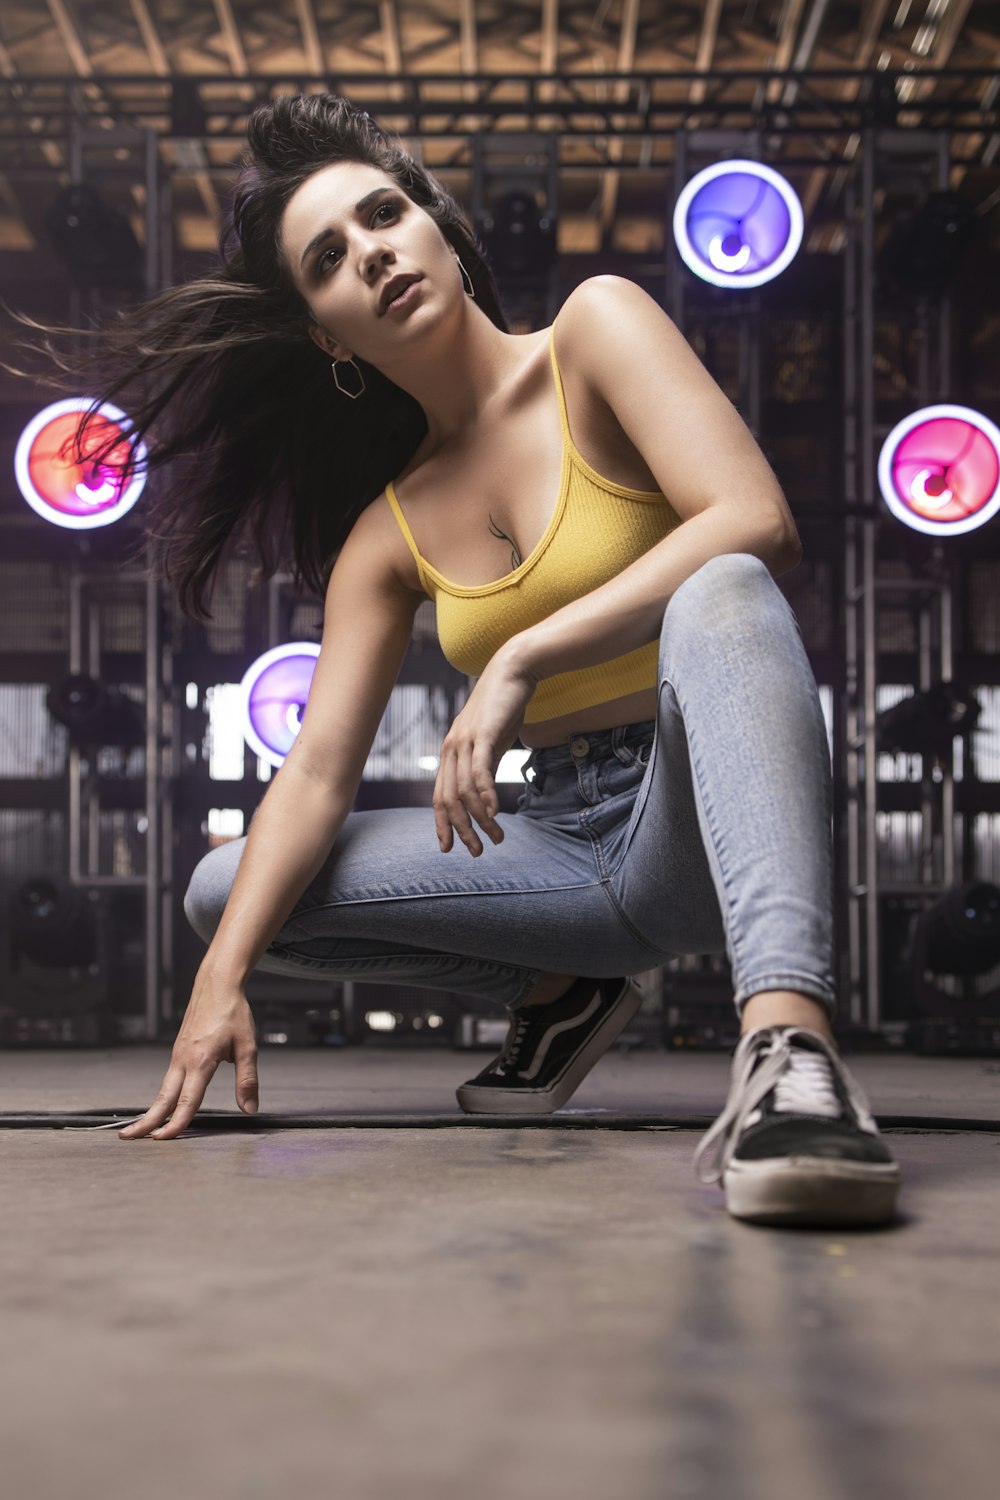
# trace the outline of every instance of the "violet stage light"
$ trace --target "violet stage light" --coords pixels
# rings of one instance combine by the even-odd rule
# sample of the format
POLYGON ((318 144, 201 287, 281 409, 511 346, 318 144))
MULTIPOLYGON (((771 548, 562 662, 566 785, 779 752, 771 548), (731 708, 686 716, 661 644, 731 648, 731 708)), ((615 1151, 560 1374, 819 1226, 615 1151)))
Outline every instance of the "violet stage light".
POLYGON ((89 397, 74 397, 51 404, 36 414, 22 431, 15 450, 15 475, 22 497, 46 521, 64 528, 86 530, 112 524, 133 507, 145 485, 146 446, 141 442, 135 445, 136 470, 126 477, 125 465, 133 445, 131 425, 125 414, 109 403, 103 403, 85 429, 82 464, 74 461, 73 451, 81 417, 93 404, 89 397), (95 453, 117 435, 120 440, 100 462, 87 463, 87 453, 95 453))
POLYGON ((262 759, 274 767, 280 767, 297 736, 320 650, 318 643, 295 642, 273 648, 256 659, 247 670, 240 684, 243 735, 248 745, 262 759))
POLYGON ((956 535, 975 529, 991 519, 1000 507, 1000 430, 982 414, 963 406, 943 404, 923 408, 909 415, 892 429, 882 447, 878 462, 879 487, 886 504, 897 518, 915 530, 934 536, 956 535))
POLYGON ((753 288, 780 276, 796 254, 802 241, 804 223, 802 207, 794 190, 782 175, 766 165, 750 160, 728 160, 714 164, 695 175, 682 189, 675 206, 673 222, 674 238, 683 261, 699 278, 721 287, 753 288))

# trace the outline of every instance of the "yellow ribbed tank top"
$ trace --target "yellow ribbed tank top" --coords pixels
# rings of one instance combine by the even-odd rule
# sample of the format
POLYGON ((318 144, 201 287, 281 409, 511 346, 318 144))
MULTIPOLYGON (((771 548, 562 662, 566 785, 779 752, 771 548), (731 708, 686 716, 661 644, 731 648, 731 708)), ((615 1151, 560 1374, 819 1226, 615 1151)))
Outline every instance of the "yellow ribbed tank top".
MULTIPOLYGON (((590 467, 575 446, 570 433, 563 390, 554 347, 554 336, 550 336, 550 355, 559 406, 563 443, 561 478, 554 514, 537 546, 512 573, 485 585, 465 586, 450 582, 420 555, 391 482, 385 487, 388 501, 416 563, 422 586, 436 603, 438 635, 444 655, 460 672, 478 677, 496 650, 514 635, 613 578, 681 523, 661 492, 636 491, 607 480, 590 467)), ((525 722, 531 725, 589 708, 657 685, 658 640, 611 660, 542 680, 526 707, 525 722)))

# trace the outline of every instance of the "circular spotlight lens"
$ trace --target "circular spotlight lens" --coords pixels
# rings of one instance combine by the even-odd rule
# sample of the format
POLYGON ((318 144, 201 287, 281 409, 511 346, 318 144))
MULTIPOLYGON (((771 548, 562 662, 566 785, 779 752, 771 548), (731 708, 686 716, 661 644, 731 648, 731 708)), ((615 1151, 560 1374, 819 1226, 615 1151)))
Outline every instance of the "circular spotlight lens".
POLYGON ((799 248, 803 233, 803 213, 798 197, 786 179, 770 167, 748 160, 731 160, 714 164, 700 172, 685 185, 677 200, 673 223, 675 242, 685 264, 700 278, 717 286, 752 288, 774 279, 788 266, 799 248))
POLYGON ((74 462, 72 455, 81 416, 93 405, 88 397, 75 397, 55 403, 41 410, 24 428, 15 450, 15 475, 24 500, 44 519, 63 528, 85 530, 112 524, 133 507, 145 485, 146 446, 139 441, 134 452, 140 469, 127 479, 123 471, 133 441, 130 422, 123 412, 107 402, 99 407, 97 416, 87 424, 82 464, 74 462), (119 440, 101 462, 87 463, 86 454, 98 452, 109 439, 118 436, 119 440))
POLYGON ((244 738, 255 753, 274 767, 280 766, 297 736, 320 650, 316 643, 298 642, 277 647, 265 653, 253 662, 241 681, 241 701, 244 738))
POLYGON ((896 517, 915 530, 941 536, 961 534, 985 524, 1000 508, 1000 431, 990 420, 972 409, 954 405, 935 405, 913 412, 894 427, 883 444, 878 461, 879 486, 885 502, 896 517))

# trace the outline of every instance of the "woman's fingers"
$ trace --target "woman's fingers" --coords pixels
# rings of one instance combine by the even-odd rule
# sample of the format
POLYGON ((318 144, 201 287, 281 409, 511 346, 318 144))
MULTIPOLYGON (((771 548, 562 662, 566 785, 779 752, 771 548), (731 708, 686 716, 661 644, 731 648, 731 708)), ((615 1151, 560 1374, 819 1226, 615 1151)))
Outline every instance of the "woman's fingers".
POLYGON ((119 1139, 134 1139, 149 1135, 156 1139, 173 1139, 185 1129, 197 1112, 215 1070, 214 1066, 206 1073, 179 1070, 179 1076, 173 1076, 175 1069, 169 1070, 157 1099, 143 1117, 119 1132, 119 1139))
POLYGON ((119 1131, 119 1138, 132 1139, 147 1135, 163 1123, 170 1115, 183 1086, 185 1077, 184 1071, 175 1064, 169 1068, 154 1102, 142 1117, 119 1131))
POLYGON ((449 852, 453 843, 453 829, 474 857, 483 854, 483 844, 472 823, 472 818, 495 844, 503 841, 503 832, 496 820, 499 802, 489 760, 483 755, 476 755, 471 745, 458 748, 446 744, 442 748, 442 757, 434 797, 435 823, 442 852, 449 852))

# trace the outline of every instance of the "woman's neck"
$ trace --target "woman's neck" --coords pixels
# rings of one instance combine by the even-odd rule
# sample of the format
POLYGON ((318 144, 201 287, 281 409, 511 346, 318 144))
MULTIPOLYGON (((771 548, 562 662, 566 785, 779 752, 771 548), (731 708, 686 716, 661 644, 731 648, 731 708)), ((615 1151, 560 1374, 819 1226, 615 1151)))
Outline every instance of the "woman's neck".
POLYGON ((429 430, 423 447, 435 449, 476 423, 484 409, 515 372, 523 355, 520 338, 501 332, 479 308, 463 307, 460 324, 434 329, 409 358, 403 358, 395 368, 383 370, 387 377, 415 398, 425 413, 429 430))

